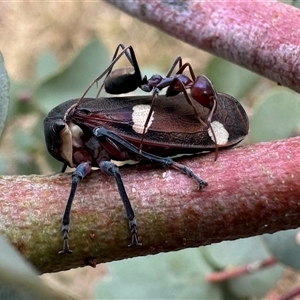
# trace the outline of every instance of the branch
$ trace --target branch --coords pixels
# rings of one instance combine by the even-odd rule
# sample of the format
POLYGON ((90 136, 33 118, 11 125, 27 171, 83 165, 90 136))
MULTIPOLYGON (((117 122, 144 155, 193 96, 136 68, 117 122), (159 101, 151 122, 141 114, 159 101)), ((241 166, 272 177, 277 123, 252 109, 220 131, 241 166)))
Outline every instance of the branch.
POLYGON ((140 19, 163 30, 173 36, 190 44, 244 67, 292 89, 300 93, 300 68, 300 31, 298 30, 300 19, 300 10, 296 8, 274 0, 266 1, 248 1, 234 0, 212 1, 163 1, 133 0, 129 1, 117 0, 106 0, 107 2, 140 19))
POLYGON ((70 188, 71 174, 58 174, 51 176, 0 176, 0 230, 30 262, 42 272, 50 272, 126 258, 177 250, 189 247, 196 247, 226 240, 230 240, 299 227, 300 211, 299 199, 300 189, 299 155, 300 137, 279 141, 262 143, 219 152, 219 159, 214 163, 214 153, 180 160, 209 183, 208 187, 200 191, 196 187, 196 183, 189 177, 176 171, 149 164, 122 167, 121 172, 127 191, 137 215, 138 233, 143 246, 135 248, 128 248, 131 239, 125 212, 113 178, 96 171, 80 183, 75 199, 71 216, 70 248, 75 252, 71 255, 58 256, 58 251, 62 249, 61 220, 70 188))
POLYGON ((278 263, 277 259, 273 257, 270 257, 260 261, 255 261, 244 265, 231 267, 233 266, 228 267, 221 271, 215 271, 211 273, 209 273, 206 277, 206 281, 212 283, 216 283, 236 278, 253 273, 258 272, 256 271, 271 267, 278 263))

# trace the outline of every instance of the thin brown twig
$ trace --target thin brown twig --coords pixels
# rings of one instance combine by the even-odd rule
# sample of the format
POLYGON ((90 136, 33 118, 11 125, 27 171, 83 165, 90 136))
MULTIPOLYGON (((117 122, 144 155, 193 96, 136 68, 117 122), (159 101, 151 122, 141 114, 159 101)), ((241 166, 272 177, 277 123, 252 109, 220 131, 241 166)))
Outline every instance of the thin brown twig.
POLYGON ((234 267, 230 267, 222 271, 217 272, 213 272, 207 275, 205 280, 211 283, 215 283, 246 275, 250 274, 259 270, 265 268, 273 266, 277 263, 277 259, 272 257, 264 260, 250 263, 245 265, 234 267))

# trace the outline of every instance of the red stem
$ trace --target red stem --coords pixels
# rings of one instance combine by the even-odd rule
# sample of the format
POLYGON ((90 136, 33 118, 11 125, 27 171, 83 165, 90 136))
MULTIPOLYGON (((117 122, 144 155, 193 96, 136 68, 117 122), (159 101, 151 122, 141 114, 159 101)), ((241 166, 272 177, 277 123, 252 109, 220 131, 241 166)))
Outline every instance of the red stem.
POLYGON ((269 258, 259 262, 254 262, 241 266, 232 268, 232 267, 228 268, 223 271, 210 273, 210 274, 206 276, 206 280, 211 283, 215 283, 227 280, 245 275, 255 272, 260 269, 273 266, 278 261, 274 258, 269 258))
POLYGON ((297 296, 300 295, 300 285, 299 285, 295 287, 289 291, 287 293, 283 294, 276 299, 274 300, 288 300, 293 299, 297 296))
POLYGON ((257 144, 219 152, 218 160, 214 163, 214 152, 201 157, 197 156, 179 160, 208 182, 209 186, 198 192, 195 182, 189 177, 174 170, 163 169, 150 164, 124 167, 120 169, 127 192, 137 215, 138 233, 143 246, 138 248, 127 248, 130 241, 130 234, 123 206, 113 178, 105 176, 98 171, 93 173, 80 183, 73 205, 71 219, 70 245, 74 253, 63 257, 56 255, 62 246, 61 225, 62 216, 70 190, 71 174, 48 176, 0 176, 0 229, 23 254, 41 271, 56 271, 84 265, 90 260, 97 263, 137 256, 177 250, 189 247, 196 247, 226 240, 230 240, 299 227, 300 211, 299 199, 300 189, 299 155, 300 137, 285 140, 257 144))
POLYGON ((184 1, 134 0, 130 1, 106 0, 107 2, 136 17, 143 21, 155 26, 173 36, 190 44, 242 66, 296 91, 300 92, 300 60, 300 31, 298 30, 300 19, 300 10, 289 5, 274 0, 264 1, 225 0, 221 1, 184 1))

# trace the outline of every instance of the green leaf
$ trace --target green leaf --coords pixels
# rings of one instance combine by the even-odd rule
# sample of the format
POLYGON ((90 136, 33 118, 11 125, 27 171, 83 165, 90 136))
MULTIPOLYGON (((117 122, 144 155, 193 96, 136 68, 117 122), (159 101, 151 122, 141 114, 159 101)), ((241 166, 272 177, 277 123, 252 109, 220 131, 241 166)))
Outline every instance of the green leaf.
MULTIPOLYGON (((80 98, 88 86, 96 77, 100 75, 105 68, 109 65, 110 61, 106 48, 100 41, 94 40, 83 49, 82 50, 72 63, 59 73, 56 74, 40 85, 34 93, 34 100, 36 104, 43 113, 46 114, 54 107, 69 99, 80 98)), ((95 96, 96 94, 96 87, 90 95, 95 96)))
POLYGON ((243 265, 255 261, 259 261, 269 257, 270 256, 264 245, 259 237, 253 237, 249 238, 241 239, 234 241, 225 241, 220 243, 214 244, 200 248, 204 256, 208 263, 218 270, 221 270, 229 266, 234 266, 243 265))
POLYGON ((16 171, 17 174, 27 175, 32 174, 40 174, 40 169, 35 158, 35 154, 38 150, 37 148, 39 144, 37 138, 32 133, 22 129, 17 129, 14 134, 14 144, 19 154, 15 157, 16 171))
POLYGON ((213 82, 215 88, 218 92, 222 92, 231 95, 236 98, 239 99, 244 96, 257 84, 260 79, 258 75, 234 64, 217 57, 216 57, 211 60, 206 69, 204 74, 213 82))
POLYGON ((293 2, 291 4, 295 7, 300 8, 300 1, 298 0, 294 0, 290 2, 293 2))
MULTIPOLYGON (((227 241, 200 248, 205 258, 212 266, 218 270, 222 270, 234 266, 242 266, 248 263, 259 262, 270 257, 270 255, 261 239, 258 237, 251 237, 253 238, 241 239, 234 241, 227 241)), ((270 268, 264 269, 249 275, 245 275, 228 281, 228 287, 233 294, 238 297, 251 297, 262 298, 276 283, 282 275, 284 269, 281 265, 277 265, 270 268)))
POLYGON ((250 121, 250 136, 251 141, 255 142, 275 140, 290 137, 297 134, 298 128, 300 121, 299 117, 300 113, 300 99, 299 94, 296 93, 287 89, 276 87, 266 92, 257 100, 257 104, 253 109, 253 114, 250 121))
POLYGON ((56 56, 52 51, 48 50, 46 50, 38 57, 37 64, 37 68, 36 73, 38 81, 39 80, 43 80, 45 79, 57 71, 59 66, 56 56))
POLYGON ((283 275, 284 267, 278 264, 277 265, 261 270, 251 274, 246 275, 233 279, 228 282, 228 285, 230 289, 236 296, 246 298, 251 298, 262 299, 274 286, 283 275))
POLYGON ((37 275, 37 273, 21 255, 1 236, 0 237, 0 299, 48 299, 71 299, 50 289, 37 275))
POLYGON ((300 252, 299 233, 300 233, 299 229, 290 230, 282 231, 272 234, 265 234, 261 237, 265 242, 270 252, 281 262, 295 269, 300 270, 300 258, 299 254, 300 252))
POLYGON ((109 268, 110 272, 109 277, 98 283, 96 290, 96 299, 106 299, 221 299, 220 289, 216 286, 205 282, 204 278, 211 270, 202 258, 198 249, 187 249, 182 251, 170 253, 131 259, 110 263, 109 268))
POLYGON ((19 114, 26 114, 26 115, 33 112, 33 107, 31 104, 32 92, 32 88, 33 84, 28 82, 18 82, 11 79, 10 84, 10 103, 8 113, 8 120, 11 120, 12 118, 19 117, 19 114))
POLYGON ((6 118, 8 109, 9 99, 9 80, 4 64, 4 60, 2 55, 0 51, 0 136, 1 136, 6 118))

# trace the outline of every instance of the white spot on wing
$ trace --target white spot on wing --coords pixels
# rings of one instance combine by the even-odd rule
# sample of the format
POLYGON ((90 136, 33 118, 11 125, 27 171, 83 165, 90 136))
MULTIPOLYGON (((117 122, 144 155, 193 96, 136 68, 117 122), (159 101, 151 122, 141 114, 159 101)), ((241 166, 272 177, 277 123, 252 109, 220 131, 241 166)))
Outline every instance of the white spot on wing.
MULTIPOLYGON (((149 105, 144 105, 140 104, 142 105, 137 105, 133 107, 133 112, 132 117, 133 125, 132 127, 134 131, 140 134, 143 134, 144 128, 145 123, 149 114, 149 113, 151 106, 149 105)), ((145 132, 146 133, 148 129, 151 125, 154 118, 154 116, 153 118, 154 113, 153 111, 150 118, 146 129, 145 132)))
POLYGON ((217 121, 213 121, 210 125, 212 126, 208 128, 208 133, 212 140, 218 145, 224 145, 228 142, 229 134, 228 132, 223 125, 223 124, 217 121), (214 137, 215 134, 215 139, 214 137), (216 137, 216 142, 215 140, 216 137), (213 129, 213 133, 212 132, 213 129), (212 134, 214 133, 214 135, 212 134))

